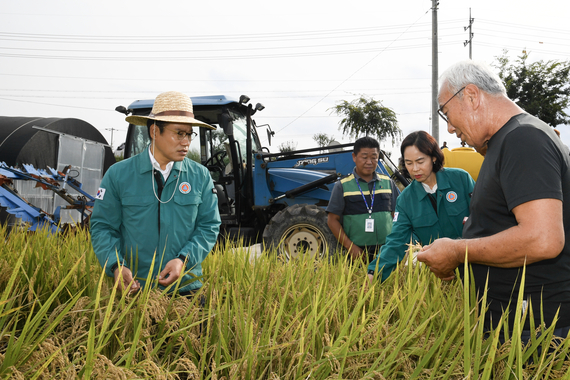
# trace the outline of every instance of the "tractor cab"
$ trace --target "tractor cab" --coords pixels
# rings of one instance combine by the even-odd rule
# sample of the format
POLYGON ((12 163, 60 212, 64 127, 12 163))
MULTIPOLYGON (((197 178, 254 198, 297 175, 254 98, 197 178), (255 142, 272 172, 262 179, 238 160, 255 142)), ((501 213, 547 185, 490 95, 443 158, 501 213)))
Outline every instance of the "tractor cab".
MULTIPOLYGON (((211 130, 196 128, 200 138, 192 141, 190 150, 199 153, 201 163, 207 166, 216 163, 220 165, 231 139, 239 148, 239 159, 245 162, 246 141, 247 137, 246 126, 246 115, 247 107, 233 99, 221 95, 219 96, 208 96, 192 97, 195 118, 205 122, 217 128, 216 130, 211 130)), ((133 156, 143 151, 150 142, 147 126, 129 124, 125 148, 125 158, 133 156)), ((134 102, 125 110, 128 114, 145 116, 149 114, 155 100, 150 100, 138 100, 134 102)), ((257 132, 252 130, 252 143, 255 151, 261 148, 257 132)), ((230 160, 232 156, 228 155, 226 161, 230 160)), ((217 167, 214 171, 219 171, 217 167)))

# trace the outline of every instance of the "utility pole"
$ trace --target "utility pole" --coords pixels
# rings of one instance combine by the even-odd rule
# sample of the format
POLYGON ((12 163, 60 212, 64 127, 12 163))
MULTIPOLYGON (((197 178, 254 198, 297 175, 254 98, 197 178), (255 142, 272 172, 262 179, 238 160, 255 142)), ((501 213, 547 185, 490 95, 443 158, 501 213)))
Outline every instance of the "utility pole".
POLYGON ((432 135, 439 144, 439 120, 437 111, 439 107, 437 96, 438 96, 438 37, 437 12, 438 0, 432 0, 432 108, 431 112, 432 126, 432 135))
POLYGON ((113 131, 117 130, 118 132, 118 129, 112 128, 105 128, 106 130, 110 130, 111 132, 111 150, 113 150, 113 131))
POLYGON ((471 17, 471 7, 469 10, 469 25, 466 27, 464 27, 464 31, 467 31, 465 30, 469 29, 469 39, 464 42, 464 48, 468 43, 469 45, 469 59, 472 59, 472 40, 474 35, 472 32, 472 25, 474 21, 474 18, 471 17))

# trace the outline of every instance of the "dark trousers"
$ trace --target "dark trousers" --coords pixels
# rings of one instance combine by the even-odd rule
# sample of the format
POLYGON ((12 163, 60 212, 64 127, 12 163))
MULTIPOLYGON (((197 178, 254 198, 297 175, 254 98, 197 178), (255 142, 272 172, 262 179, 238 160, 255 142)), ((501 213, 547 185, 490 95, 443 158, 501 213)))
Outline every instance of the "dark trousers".
POLYGON ((369 245, 367 246, 358 246, 364 251, 366 252, 365 257, 367 257, 369 263, 373 260, 378 252, 379 252, 382 245, 369 245))
MULTIPOLYGON (((567 326, 563 327, 555 328, 553 332, 553 339, 556 339, 558 337, 562 339, 566 338, 570 330, 570 326, 567 326)), ((523 345, 526 345, 531 339, 531 331, 529 330, 523 330, 521 334, 521 341, 523 345)))
MULTIPOLYGON (((557 345, 563 341, 567 337, 570 330, 570 326, 554 328, 552 340, 557 342, 557 345)), ((531 330, 523 330, 521 333, 521 345, 524 346, 528 344, 531 340, 531 330)), ((499 340, 500 344, 504 344, 506 340, 502 330, 499 336, 499 340)), ((538 345, 537 352, 540 356, 542 352, 542 347, 538 345)), ((532 355, 527 361, 528 365, 533 363, 532 355)), ((551 345, 548 349, 548 353, 553 352, 554 349, 551 345)), ((490 338, 491 334, 489 331, 485 335, 486 338, 490 338)), ((539 332, 536 337, 540 336, 539 332)))

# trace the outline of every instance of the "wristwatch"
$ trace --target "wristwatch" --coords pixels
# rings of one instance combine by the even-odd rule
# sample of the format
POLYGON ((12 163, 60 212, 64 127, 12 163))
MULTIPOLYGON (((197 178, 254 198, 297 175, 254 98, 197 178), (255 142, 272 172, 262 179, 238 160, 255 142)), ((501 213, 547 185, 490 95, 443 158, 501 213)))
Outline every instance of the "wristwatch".
MULTIPOLYGON (((119 263, 117 262, 113 264, 110 269, 111 273, 113 273, 114 275, 115 270, 119 267, 119 263)), ((124 260, 120 263, 121 266, 125 266, 125 264, 126 264, 124 260)))
POLYGON ((186 256, 182 254, 180 254, 175 257, 178 259, 180 259, 184 264, 186 261, 186 256))
POLYGON ((368 270, 368 274, 374 276, 375 275, 375 271, 373 270, 368 270))

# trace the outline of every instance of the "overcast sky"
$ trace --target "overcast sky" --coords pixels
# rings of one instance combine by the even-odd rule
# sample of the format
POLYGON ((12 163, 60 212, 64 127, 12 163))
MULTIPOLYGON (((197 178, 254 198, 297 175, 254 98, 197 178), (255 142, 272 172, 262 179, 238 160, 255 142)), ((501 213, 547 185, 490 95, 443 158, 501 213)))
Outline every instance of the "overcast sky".
MULTIPOLYGON (((82 119, 97 127, 114 147, 124 141, 127 125, 122 115, 114 111, 117 105, 127 106, 136 99, 151 99, 163 91, 177 90, 191 95, 249 95, 253 103, 262 102, 266 109, 256 114, 257 125, 269 123, 276 134, 269 149, 276 152, 279 144, 294 141, 298 149, 313 147, 315 133, 325 133, 341 142, 349 142, 338 129, 339 118, 329 110, 341 100, 351 101, 362 95, 373 97, 397 113, 399 124, 405 135, 416 130, 430 131, 432 0, 372 1, 205 1, 31 1, 4 1, 0 18, 0 116, 69 117, 82 119)), ((469 48, 463 45, 468 38, 469 10, 473 19, 473 58, 491 63, 507 48, 512 61, 524 50, 531 53, 529 60, 570 60, 570 3, 566 0, 521 1, 491 0, 449 0, 440 2, 438 12, 439 44, 439 74, 456 61, 469 58, 469 48)), ((459 141, 440 122, 440 139, 452 147, 459 146, 459 141)), ((570 129, 564 126, 558 127, 566 144, 570 146, 570 129)), ((383 143, 383 148, 393 150, 390 143, 383 143)))

